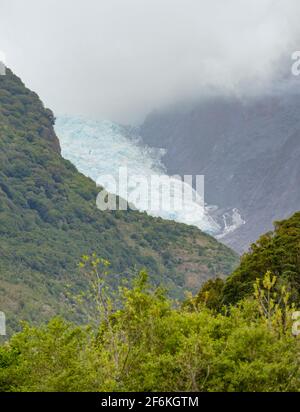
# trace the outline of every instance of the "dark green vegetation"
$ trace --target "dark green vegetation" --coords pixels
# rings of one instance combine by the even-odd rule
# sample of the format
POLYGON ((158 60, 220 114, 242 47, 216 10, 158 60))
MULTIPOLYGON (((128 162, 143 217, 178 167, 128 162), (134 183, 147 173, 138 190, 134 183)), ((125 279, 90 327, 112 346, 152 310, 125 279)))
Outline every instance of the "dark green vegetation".
MULTIPOLYGON (((24 325, 23 331, 13 336, 7 344, 0 347, 0 387, 2 391, 231 391, 300 391, 300 340, 292 336, 292 326, 291 315, 294 309, 289 306, 288 297, 282 288, 283 304, 276 303, 276 294, 272 292, 277 279, 267 273, 262 282, 256 282, 255 297, 246 299, 226 312, 218 313, 208 308, 205 304, 198 304, 192 299, 182 308, 177 307, 158 289, 151 288, 147 282, 147 276, 143 271, 136 280, 132 289, 122 288, 119 295, 120 309, 116 308, 116 297, 111 299, 107 289, 100 288, 99 296, 95 297, 99 323, 97 327, 79 327, 57 318, 38 328, 24 325), (268 298, 262 301, 262 295, 268 298)), ((97 262, 91 274, 95 285, 105 285, 105 276, 95 277, 97 262)))
POLYGON ((235 302, 252 292, 252 284, 255 279, 262 276, 262 274, 269 270, 280 279, 281 284, 287 285, 293 301, 300 306, 300 211, 288 219, 280 222, 276 222, 274 232, 270 232, 260 237, 257 243, 253 244, 249 253, 245 254, 242 259, 240 266, 236 269, 226 283, 224 290, 224 297, 226 302, 235 302))
POLYGON ((218 309, 225 304, 233 304, 252 294, 253 290, 253 283, 257 278, 261 278, 268 270, 278 278, 278 287, 284 286, 288 290, 292 302, 300 309, 300 212, 297 212, 290 218, 280 222, 275 222, 275 227, 273 232, 269 232, 261 236, 257 242, 252 245, 248 253, 243 256, 240 264, 236 270, 224 281, 220 279, 215 280, 211 280, 205 283, 198 295, 198 300, 202 302, 205 296, 205 292, 209 292, 210 297, 207 303, 210 307, 218 309))
POLYGON ((120 277, 131 277, 131 269, 148 268, 150 279, 153 284, 164 284, 174 297, 183 297, 185 289, 195 291, 209 278, 230 274, 237 261, 237 257, 232 251, 197 229, 184 225, 153 218, 137 212, 99 212, 95 203, 97 192, 95 184, 77 171, 73 165, 61 157, 59 143, 53 129, 54 118, 52 112, 44 108, 37 95, 24 87, 23 83, 9 69, 6 76, 0 76, 0 310, 6 312, 10 331, 18 329, 20 320, 24 319, 34 322, 49 319, 58 314, 68 318, 66 299, 67 292, 77 293, 85 288, 85 282, 77 266, 78 259, 81 255, 95 251, 98 255, 111 259, 112 283, 119 284, 120 277))

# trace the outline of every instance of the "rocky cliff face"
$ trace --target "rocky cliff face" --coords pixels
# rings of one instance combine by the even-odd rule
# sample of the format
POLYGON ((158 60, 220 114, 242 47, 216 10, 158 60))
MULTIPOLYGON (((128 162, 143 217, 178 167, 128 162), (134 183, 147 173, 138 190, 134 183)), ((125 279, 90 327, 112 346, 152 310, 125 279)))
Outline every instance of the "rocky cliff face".
POLYGON ((207 203, 218 205, 217 217, 222 220, 228 211, 237 208, 246 222, 236 230, 224 236, 223 241, 240 252, 244 251, 261 233, 271 229, 273 220, 284 219, 300 208, 300 193, 298 186, 300 175, 300 96, 289 92, 257 98, 253 98, 246 101, 236 99, 214 98, 195 104, 173 107, 163 112, 151 114, 141 127, 141 134, 145 142, 150 145, 162 147, 167 150, 164 160, 169 173, 192 174, 205 174, 205 199, 207 203))

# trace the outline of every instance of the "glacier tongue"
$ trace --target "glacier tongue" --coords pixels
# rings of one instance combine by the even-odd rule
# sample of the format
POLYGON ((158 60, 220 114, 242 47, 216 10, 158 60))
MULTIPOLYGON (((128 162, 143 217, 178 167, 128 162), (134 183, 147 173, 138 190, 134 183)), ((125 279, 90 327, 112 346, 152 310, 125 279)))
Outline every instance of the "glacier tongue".
POLYGON ((221 233, 217 234, 216 238, 220 240, 222 239, 228 234, 233 232, 241 226, 245 224, 247 222, 241 217, 240 212, 237 208, 235 208, 229 211, 228 211, 222 215, 223 221, 223 227, 221 233))
MULTIPOLYGON (((82 173, 101 184, 101 176, 112 175, 117 181, 120 167, 127 167, 129 177, 140 176, 147 177, 165 174, 165 170, 161 160, 165 150, 152 148, 143 145, 134 131, 109 121, 96 121, 84 119, 79 117, 64 116, 57 118, 55 129, 60 141, 63 157, 71 161, 82 173)), ((207 233, 215 234, 220 233, 221 228, 210 215, 203 205, 192 200, 184 203, 184 207, 179 210, 162 208, 153 212, 140 206, 140 209, 152 215, 196 226, 207 233)), ((171 193, 176 203, 176 196, 181 196, 180 190, 175 188, 171 193)), ((107 191, 118 194, 114 187, 108 185, 104 186, 107 191)), ((160 193, 151 193, 151 197, 159 197, 160 193)))

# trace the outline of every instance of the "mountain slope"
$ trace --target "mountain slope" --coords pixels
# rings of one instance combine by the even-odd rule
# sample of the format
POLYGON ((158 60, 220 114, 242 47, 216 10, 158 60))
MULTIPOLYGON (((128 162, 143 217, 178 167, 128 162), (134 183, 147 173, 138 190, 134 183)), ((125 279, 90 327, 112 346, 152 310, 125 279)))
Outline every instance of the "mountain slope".
POLYGON ((100 212, 95 205, 97 190, 93 182, 78 172, 72 164, 61 157, 59 143, 53 129, 54 120, 52 112, 44 108, 37 95, 26 88, 9 69, 6 76, 0 76, 0 281, 0 310, 6 311, 9 327, 15 329, 22 318, 37 321, 48 318, 58 313, 67 316, 66 301, 67 284, 71 285, 71 292, 77 292, 85 288, 85 282, 77 267, 77 263, 82 254, 94 252, 112 262, 112 279, 116 284, 122 276, 128 277, 130 268, 148 267, 152 282, 165 284, 174 296, 183 296, 184 289, 196 290, 207 278, 229 274, 237 261, 235 253, 209 236, 193 227, 153 218, 139 212, 100 212))
POLYGON ((296 308, 300 303, 300 212, 296 212, 291 218, 275 223, 275 230, 262 235, 256 243, 252 245, 250 251, 244 255, 239 266, 226 281, 223 293, 224 301, 230 303, 234 303, 248 295, 253 294, 253 284, 257 278, 262 278, 267 271, 271 271, 273 275, 277 276, 280 285, 285 285, 291 295, 292 300, 296 303, 296 308))
POLYGON ((221 220, 223 215, 236 207, 247 222, 221 240, 240 252, 246 251, 250 244, 256 240, 261 233, 272 229, 273 221, 285 218, 300 209, 300 193, 297 189, 300 176, 299 156, 300 152, 300 95, 286 90, 282 90, 275 94, 262 97, 250 98, 245 101, 233 98, 210 98, 196 104, 180 105, 161 112, 154 113, 147 118, 141 128, 141 134, 146 144, 168 149, 163 160, 170 174, 205 174, 205 199, 207 203, 218 205, 217 217, 221 220))

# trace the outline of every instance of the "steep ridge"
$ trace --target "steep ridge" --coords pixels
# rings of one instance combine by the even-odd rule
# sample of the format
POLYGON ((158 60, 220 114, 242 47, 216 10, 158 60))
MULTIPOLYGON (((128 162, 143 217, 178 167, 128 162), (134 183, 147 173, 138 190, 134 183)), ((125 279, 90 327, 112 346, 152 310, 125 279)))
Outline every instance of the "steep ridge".
MULTIPOLYGON (((0 283, 0 310, 6 312, 9 328, 16 329, 22 319, 37 321, 45 320, 56 314, 70 316, 67 307, 67 292, 74 293, 85 289, 85 281, 77 266, 81 255, 93 252, 111 261, 111 282, 118 283, 123 277, 130 277, 130 269, 148 267, 151 282, 165 285, 173 296, 183 297, 185 290, 196 290, 206 279, 229 274, 237 262, 236 254, 210 236, 193 227, 152 217, 135 211, 100 212, 96 207, 95 200, 98 192, 94 182, 78 172, 72 164, 61 157, 59 143, 53 128, 54 117, 51 111, 45 108, 36 94, 25 88, 21 81, 9 69, 6 76, 0 76, 0 283)), ((81 319, 78 313, 76 319, 81 319)))
POLYGON ((222 294, 223 302, 233 304, 249 295, 253 294, 253 284, 257 278, 262 278, 268 270, 278 278, 278 285, 285 286, 290 295, 290 298, 298 309, 300 302, 300 212, 298 212, 288 219, 281 221, 275 223, 274 230, 263 235, 253 244, 248 253, 244 255, 238 268, 226 280, 222 294))

